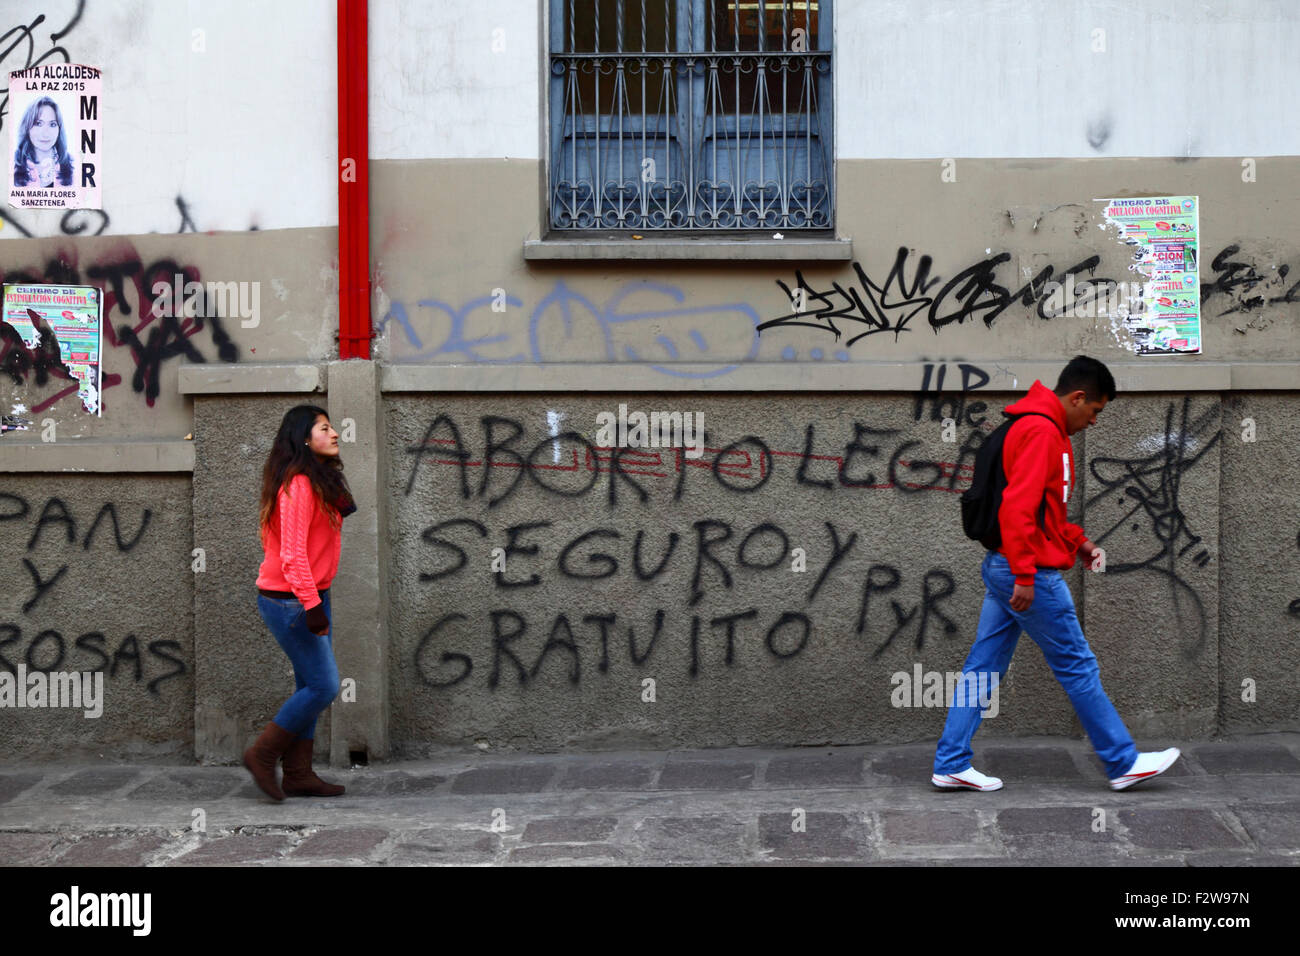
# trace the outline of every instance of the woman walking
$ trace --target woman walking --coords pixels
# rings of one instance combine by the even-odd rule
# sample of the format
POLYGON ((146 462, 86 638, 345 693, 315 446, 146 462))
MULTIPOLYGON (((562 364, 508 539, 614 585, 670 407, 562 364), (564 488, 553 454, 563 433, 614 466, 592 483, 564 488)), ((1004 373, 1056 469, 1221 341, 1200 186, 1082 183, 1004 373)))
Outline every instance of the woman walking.
POLYGON ((339 457, 338 436, 322 408, 302 404, 286 412, 263 470, 259 525, 265 554, 257 580, 259 613, 293 665, 297 689, 244 754, 244 763, 261 790, 278 801, 288 796, 335 796, 346 788, 320 780, 311 769, 316 720, 339 692, 339 676, 332 648, 329 586, 337 571, 341 547, 341 520, 356 510, 339 457), (283 787, 277 785, 275 767, 283 757, 283 787))

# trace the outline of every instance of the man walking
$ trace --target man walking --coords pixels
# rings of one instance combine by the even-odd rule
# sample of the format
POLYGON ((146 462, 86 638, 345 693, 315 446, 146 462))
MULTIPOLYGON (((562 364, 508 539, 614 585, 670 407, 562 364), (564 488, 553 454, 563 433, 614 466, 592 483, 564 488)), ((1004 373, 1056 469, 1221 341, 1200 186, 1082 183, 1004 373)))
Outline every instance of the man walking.
MULTIPOLYGON (((981 675, 995 688, 1006 672, 1022 629, 1040 646, 1051 669, 1066 692, 1105 769, 1113 790, 1122 790, 1166 771, 1181 754, 1177 748, 1141 754, 1101 685, 1096 659, 1079 626, 1071 594, 1062 576, 1080 555, 1094 569, 1101 567, 1102 553, 1086 536, 1082 528, 1066 521, 1066 506, 1076 475, 1069 436, 1096 423, 1096 416, 1116 394, 1113 376, 1101 361, 1078 355, 1062 371, 1053 392, 1036 380, 1026 396, 1006 409, 1009 415, 1023 415, 1007 431, 1001 457, 1007 481, 998 515, 1002 546, 987 553, 981 567, 986 592, 975 641, 968 655, 957 688, 974 686, 981 675)), ((934 761, 932 784, 943 789, 999 790, 1002 780, 979 773, 971 767, 971 740, 981 721, 980 701, 972 694, 955 694, 934 761)))

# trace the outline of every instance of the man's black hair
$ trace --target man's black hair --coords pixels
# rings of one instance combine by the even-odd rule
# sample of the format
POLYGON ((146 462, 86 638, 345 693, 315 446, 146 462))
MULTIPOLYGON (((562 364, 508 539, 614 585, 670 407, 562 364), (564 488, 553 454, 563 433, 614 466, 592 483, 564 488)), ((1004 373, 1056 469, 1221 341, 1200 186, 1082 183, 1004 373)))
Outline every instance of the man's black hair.
POLYGON ((1114 378, 1106 366, 1101 361, 1079 354, 1069 362, 1061 372, 1054 390, 1055 394, 1062 397, 1078 390, 1084 390, 1087 401, 1096 402, 1105 396, 1108 401, 1113 401, 1117 395, 1114 378))

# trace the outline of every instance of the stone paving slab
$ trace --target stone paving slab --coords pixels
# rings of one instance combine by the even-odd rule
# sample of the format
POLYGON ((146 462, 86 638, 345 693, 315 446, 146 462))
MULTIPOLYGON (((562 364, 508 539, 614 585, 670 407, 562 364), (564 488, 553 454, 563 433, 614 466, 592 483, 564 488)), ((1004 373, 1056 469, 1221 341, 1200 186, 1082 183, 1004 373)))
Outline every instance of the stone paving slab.
POLYGON ((340 798, 271 800, 253 786, 242 768, 159 765, 61 765, 0 768, 0 862, 16 865, 129 866, 468 865, 472 866, 789 865, 1300 866, 1300 774, 1276 771, 1300 751, 1300 734, 1270 734, 1188 744, 1184 770, 1117 793, 1085 769, 1095 758, 1086 742, 1053 738, 988 743, 979 749, 983 766, 1021 775, 995 793, 938 791, 928 784, 934 745, 528 755, 466 753, 321 772, 349 788, 340 798), (1106 829, 1093 829, 1100 811, 1106 829), (201 818, 207 832, 191 829, 201 818))
POLYGON ((457 775, 451 789, 454 794, 492 794, 535 793, 543 790, 556 774, 556 770, 553 766, 525 764, 521 765, 507 765, 469 770, 457 775))
POLYGON ((749 762, 718 761, 693 757, 674 757, 669 758, 662 771, 658 784, 658 789, 675 790, 705 789, 712 790, 740 790, 752 787, 756 773, 756 763, 749 762))
POLYGON ((732 816, 715 814, 695 817, 647 818, 640 822, 636 837, 645 857, 662 862, 685 863, 700 863, 721 860, 739 860, 745 857, 746 821, 732 816))
POLYGON ((398 770, 385 774, 355 776, 351 778, 337 773, 332 774, 327 771, 322 779, 345 786, 347 794, 355 796, 427 796, 444 785, 449 777, 436 774, 416 774, 398 770))
POLYGON ((534 863, 555 864, 569 862, 579 862, 587 864, 602 862, 626 862, 629 858, 626 852, 618 847, 602 844, 571 845, 555 844, 545 844, 515 848, 510 851, 508 862, 513 864, 534 863))
POLYGON ((907 745, 885 750, 868 757, 869 772, 873 777, 895 783, 913 784, 928 782, 933 772, 934 754, 934 746, 907 745))
POLYGON ((245 787, 249 782, 246 775, 226 768, 195 768, 168 771, 150 778, 127 794, 128 798, 145 800, 154 799, 165 799, 179 793, 191 800, 208 800, 221 798, 245 787))
POLYGON ((1013 808, 997 811, 996 822, 998 832, 1011 844, 1027 847, 1041 843, 1081 843, 1091 845, 1113 842, 1118 831, 1116 813, 1103 807, 1074 806, 1060 807, 1013 808))
POLYGON ((983 773, 1010 781, 1062 781, 1082 779, 1082 775, 1069 751, 1063 748, 1030 748, 1002 745, 985 747, 984 759, 973 764, 983 773))
POLYGON ((610 838, 618 822, 618 817, 607 816, 591 818, 559 818, 529 822, 526 826, 522 838, 524 843, 562 843, 598 842, 610 838))
POLYGON ((580 765, 566 768, 564 775, 557 784, 559 790, 636 790, 648 788, 659 768, 654 764, 628 761, 602 761, 588 765, 580 765))
POLYGON ((759 846, 777 859, 864 860, 872 854, 867 842, 864 826, 847 813, 806 812, 802 820, 795 814, 760 814, 759 819, 759 846))
POLYGON ((42 781, 44 777, 41 773, 33 772, 24 772, 20 773, 8 773, 0 774, 0 804, 3 804, 23 793, 42 781))
POLYGON ((54 855, 53 850, 59 839, 59 833, 28 833, 0 832, 0 859, 8 865, 30 864, 51 861, 54 855))
POLYGON ((482 830, 462 830, 438 828, 426 828, 409 835, 396 845, 388 859, 391 864, 404 866, 453 865, 474 865, 494 862, 501 848, 500 835, 482 830))
POLYGON ((110 766, 108 767, 95 767, 74 773, 66 779, 50 785, 48 789, 55 793, 82 796, 97 796, 120 790, 141 776, 140 768, 110 766))
POLYGON ((1244 851, 1239 852, 1220 851, 1207 853, 1201 852, 1187 854, 1183 859, 1183 864, 1189 867, 1276 867, 1300 865, 1294 857, 1255 853, 1244 851))
POLYGON ((1252 838, 1261 844, 1280 849, 1293 849, 1300 850, 1300 806, 1270 806, 1249 808, 1237 807, 1229 808, 1243 825, 1252 838))
POLYGON ((220 837, 204 842, 195 849, 170 861, 170 865, 186 866, 213 865, 225 866, 250 864, 275 860, 291 847, 290 836, 279 834, 235 834, 220 837))
POLYGON ((866 753, 858 748, 845 748, 846 753, 830 750, 813 754, 803 754, 775 757, 768 763, 765 776, 765 785, 769 787, 798 786, 862 785, 866 753))
POLYGON ((321 831, 309 837, 296 847, 291 854, 296 859, 333 859, 364 858, 390 837, 389 831, 381 828, 343 827, 321 831))
POLYGON ((930 811, 886 811, 880 814, 883 840, 887 843, 901 845, 934 845, 973 844, 978 840, 981 832, 981 824, 978 814, 973 811, 934 810, 930 811))
POLYGON ((155 833, 122 834, 88 837, 72 845, 58 858, 57 863, 64 866, 126 866, 131 867, 145 865, 149 858, 169 843, 167 836, 155 833))
POLYGON ((1191 850, 1240 847, 1246 844, 1213 811, 1197 809, 1122 809, 1118 811, 1119 820, 1128 829, 1128 838, 1134 845, 1145 848, 1191 850))
POLYGON ((1300 761, 1283 746, 1268 746, 1245 749, 1217 744, 1192 747, 1192 753, 1197 762, 1211 774, 1259 774, 1263 773, 1300 774, 1300 761))

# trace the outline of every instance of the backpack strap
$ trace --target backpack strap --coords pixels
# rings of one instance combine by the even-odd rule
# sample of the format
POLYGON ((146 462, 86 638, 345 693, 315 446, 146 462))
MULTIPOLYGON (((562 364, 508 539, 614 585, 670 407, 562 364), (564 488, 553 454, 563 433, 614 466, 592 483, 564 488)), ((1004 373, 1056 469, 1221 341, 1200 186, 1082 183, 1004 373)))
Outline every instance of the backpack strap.
POLYGON ((1004 410, 1002 414, 1006 417, 1011 419, 1013 423, 1025 417, 1032 416, 1042 417, 1051 421, 1054 425, 1057 424, 1056 420, 1051 416, 1041 412, 1025 412, 1014 414, 1010 414, 1004 410))

